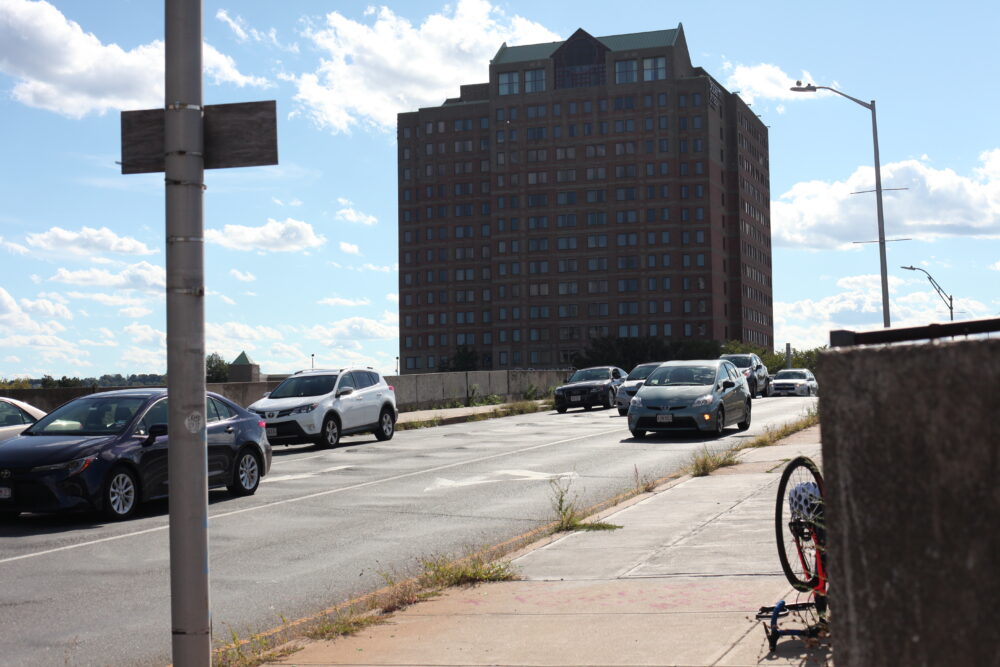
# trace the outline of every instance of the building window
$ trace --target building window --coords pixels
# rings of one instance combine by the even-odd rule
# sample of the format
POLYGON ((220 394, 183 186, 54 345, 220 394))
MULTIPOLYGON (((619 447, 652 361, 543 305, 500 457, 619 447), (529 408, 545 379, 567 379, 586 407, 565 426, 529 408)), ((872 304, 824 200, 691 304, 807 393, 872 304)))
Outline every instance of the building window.
POLYGON ((536 69, 534 70, 525 70, 524 75, 525 93, 544 92, 546 88, 545 83, 545 69, 536 69))
POLYGON ((666 57, 643 58, 643 81, 649 81, 666 79, 666 57))
POLYGON ((638 61, 633 59, 631 60, 617 61, 615 64, 615 80, 617 84, 628 83, 635 83, 638 79, 638 61))
POLYGON ((499 74, 499 96, 517 94, 520 92, 519 83, 519 72, 515 71, 513 72, 503 72, 499 74))

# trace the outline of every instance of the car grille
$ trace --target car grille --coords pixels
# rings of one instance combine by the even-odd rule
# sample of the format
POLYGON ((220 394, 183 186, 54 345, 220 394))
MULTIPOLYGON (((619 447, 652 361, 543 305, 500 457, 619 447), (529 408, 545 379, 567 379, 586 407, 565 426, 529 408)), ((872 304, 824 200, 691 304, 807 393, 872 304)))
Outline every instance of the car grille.
POLYGON ((292 412, 294 408, 277 411, 277 413, 270 417, 267 416, 275 411, 271 411, 260 409, 251 410, 253 412, 261 416, 261 417, 274 419, 275 418, 280 418, 289 416, 292 412))
POLYGON ((795 391, 796 385, 791 383, 775 382, 772 386, 774 391, 795 391))

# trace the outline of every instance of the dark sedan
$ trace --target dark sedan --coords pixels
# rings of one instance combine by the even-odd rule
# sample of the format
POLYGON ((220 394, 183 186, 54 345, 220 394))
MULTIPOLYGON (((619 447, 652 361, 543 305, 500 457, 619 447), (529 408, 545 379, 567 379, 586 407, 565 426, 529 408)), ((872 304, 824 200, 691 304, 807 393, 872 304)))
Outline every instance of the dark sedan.
MULTIPOLYGON (((39 420, 20 435, 0 443, 0 518, 10 519, 22 512, 48 512, 79 509, 96 509, 112 520, 129 518, 142 501, 168 496, 167 389, 146 388, 104 392, 73 399, 39 420)), ((224 486, 236 496, 252 495, 271 465, 271 449, 260 418, 218 394, 209 393, 206 399, 208 484, 213 487, 224 486)))
POLYGON ((609 409, 614 404, 618 386, 622 384, 627 375, 623 369, 611 366, 582 368, 574 372, 567 380, 566 384, 555 389, 554 396, 554 404, 557 411, 562 414, 570 407, 581 407, 588 411, 597 404, 609 409))

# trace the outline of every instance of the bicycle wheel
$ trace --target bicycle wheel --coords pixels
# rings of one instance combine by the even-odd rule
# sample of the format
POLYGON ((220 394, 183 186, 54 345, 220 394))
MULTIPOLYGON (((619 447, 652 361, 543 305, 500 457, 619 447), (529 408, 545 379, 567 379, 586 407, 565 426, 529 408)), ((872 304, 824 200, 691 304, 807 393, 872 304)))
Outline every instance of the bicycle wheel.
POLYGON ((826 582, 825 555, 825 537, 826 531, 823 500, 823 479, 815 463, 806 457, 796 457, 785 467, 779 483, 776 506, 775 519, 776 538, 779 558, 785 576, 795 589, 803 592, 815 590, 819 593, 825 593, 826 582))

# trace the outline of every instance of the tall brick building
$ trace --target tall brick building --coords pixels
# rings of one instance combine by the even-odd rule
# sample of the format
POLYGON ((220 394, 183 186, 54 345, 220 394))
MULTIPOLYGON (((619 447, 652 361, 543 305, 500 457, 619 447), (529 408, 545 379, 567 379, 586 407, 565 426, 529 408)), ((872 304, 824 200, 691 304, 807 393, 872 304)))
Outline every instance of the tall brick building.
POLYGON ((400 343, 401 373, 432 372, 443 367, 460 346, 474 351, 479 369, 566 367, 592 338, 605 336, 737 340, 773 347, 768 142, 767 128, 739 97, 726 91, 708 72, 691 65, 682 25, 673 30, 595 37, 580 29, 564 42, 500 48, 490 64, 488 83, 461 86, 460 95, 437 106, 398 115, 399 185, 400 343))

